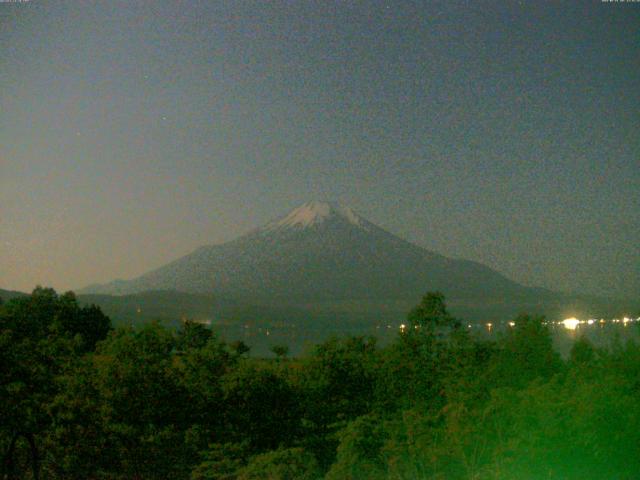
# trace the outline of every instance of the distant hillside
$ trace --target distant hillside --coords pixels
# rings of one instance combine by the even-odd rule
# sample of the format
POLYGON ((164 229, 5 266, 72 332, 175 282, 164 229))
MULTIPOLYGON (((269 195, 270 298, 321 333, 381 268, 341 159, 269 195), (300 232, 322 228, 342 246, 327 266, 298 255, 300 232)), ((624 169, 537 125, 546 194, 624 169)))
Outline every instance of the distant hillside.
POLYGON ((24 296, 27 296, 28 294, 23 292, 15 291, 0 289, 0 299, 2 299, 2 301, 7 301, 13 298, 24 296))
POLYGON ((117 324, 136 324, 156 320, 169 324, 177 324, 186 319, 208 324, 228 326, 248 323, 269 325, 290 322, 301 324, 311 324, 320 316, 335 318, 335 323, 349 323, 353 316, 348 314, 356 310, 341 310, 332 312, 322 306, 296 307, 288 305, 271 305, 249 304, 227 299, 222 299, 209 294, 194 294, 172 291, 148 291, 129 295, 118 295, 88 294, 78 295, 78 299, 81 304, 97 304, 117 324))
POLYGON ((84 294, 78 295, 78 301, 82 304, 97 304, 116 324, 131 323, 139 323, 154 320, 158 320, 164 323, 176 324, 185 319, 194 320, 205 323, 216 323, 230 314, 237 306, 236 302, 218 299, 212 295, 202 295, 171 291, 149 291, 128 295, 117 296, 98 294, 84 294))

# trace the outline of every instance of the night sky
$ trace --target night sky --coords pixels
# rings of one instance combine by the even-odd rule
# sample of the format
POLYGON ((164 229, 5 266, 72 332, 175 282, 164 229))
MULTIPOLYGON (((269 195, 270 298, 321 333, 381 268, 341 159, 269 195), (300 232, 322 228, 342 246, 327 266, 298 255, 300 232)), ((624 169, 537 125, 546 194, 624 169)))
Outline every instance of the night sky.
POLYGON ((523 283, 568 291, 637 297, 640 290, 640 3, 564 2, 369 2, 111 1, 46 2, 0 3, 0 288, 30 290, 39 283, 63 290, 141 274, 204 245, 230 240, 311 199, 338 200, 385 229, 441 254, 480 261, 523 283))

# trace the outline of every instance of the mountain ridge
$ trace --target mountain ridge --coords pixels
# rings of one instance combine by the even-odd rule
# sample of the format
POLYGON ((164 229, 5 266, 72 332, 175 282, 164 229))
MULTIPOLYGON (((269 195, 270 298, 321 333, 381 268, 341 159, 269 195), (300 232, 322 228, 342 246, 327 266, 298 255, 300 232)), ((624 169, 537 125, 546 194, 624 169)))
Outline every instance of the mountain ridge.
POLYGON ((426 290, 441 290, 451 299, 493 300, 536 297, 551 294, 548 290, 519 284, 487 266, 470 260, 449 258, 409 242, 379 227, 349 208, 335 202, 312 201, 303 204, 288 213, 229 242, 203 246, 186 255, 131 280, 119 280, 105 284, 86 287, 79 293, 128 294, 151 290, 173 290, 191 293, 212 293, 232 298, 298 303, 321 301, 331 301, 415 298, 426 290))

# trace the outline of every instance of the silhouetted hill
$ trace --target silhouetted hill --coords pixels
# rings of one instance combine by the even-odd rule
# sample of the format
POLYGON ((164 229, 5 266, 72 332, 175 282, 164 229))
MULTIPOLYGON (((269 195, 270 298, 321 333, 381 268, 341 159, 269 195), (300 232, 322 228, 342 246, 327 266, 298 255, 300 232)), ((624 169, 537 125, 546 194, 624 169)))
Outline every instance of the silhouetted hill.
POLYGON ((7 301, 13 298, 15 298, 28 295, 28 294, 23 292, 15 291, 0 289, 0 299, 2 299, 2 301, 7 301))

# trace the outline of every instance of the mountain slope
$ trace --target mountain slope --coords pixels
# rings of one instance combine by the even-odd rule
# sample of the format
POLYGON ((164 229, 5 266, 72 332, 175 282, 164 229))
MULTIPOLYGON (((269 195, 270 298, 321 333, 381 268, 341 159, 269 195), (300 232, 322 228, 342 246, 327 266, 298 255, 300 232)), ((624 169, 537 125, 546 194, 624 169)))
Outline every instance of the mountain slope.
POLYGON ((409 243, 376 226, 346 207, 327 202, 309 202, 278 219, 235 240, 219 245, 201 247, 190 254, 132 280, 87 287, 81 293, 128 294, 151 290, 173 290, 192 293, 213 293, 229 298, 274 303, 299 303, 356 300, 374 300, 415 299, 428 290, 441 290, 451 299, 498 301, 532 298, 549 293, 544 290, 524 287, 483 265, 473 261, 451 259, 409 243))
POLYGON ((27 294, 22 292, 9 290, 0 289, 0 300, 4 301, 8 301, 14 298, 18 298, 23 297, 29 295, 27 294))

